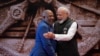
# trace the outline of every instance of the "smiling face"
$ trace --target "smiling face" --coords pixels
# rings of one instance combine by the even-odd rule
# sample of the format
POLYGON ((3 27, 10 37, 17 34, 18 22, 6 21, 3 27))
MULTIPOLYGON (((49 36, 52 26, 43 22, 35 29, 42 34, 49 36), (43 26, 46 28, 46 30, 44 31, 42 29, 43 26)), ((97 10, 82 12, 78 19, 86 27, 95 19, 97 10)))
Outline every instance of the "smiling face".
POLYGON ((62 8, 58 8, 57 12, 57 16, 58 20, 63 20, 67 19, 68 15, 68 14, 66 10, 67 9, 62 8))
POLYGON ((47 13, 48 13, 47 18, 48 16, 48 22, 51 24, 53 24, 54 20, 54 16, 53 12, 49 10, 47 13))

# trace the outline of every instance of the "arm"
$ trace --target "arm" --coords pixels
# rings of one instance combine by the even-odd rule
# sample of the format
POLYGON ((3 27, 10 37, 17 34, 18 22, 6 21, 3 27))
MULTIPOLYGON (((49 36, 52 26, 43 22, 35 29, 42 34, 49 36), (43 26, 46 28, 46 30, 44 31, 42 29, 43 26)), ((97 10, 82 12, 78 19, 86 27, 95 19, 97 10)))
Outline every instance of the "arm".
POLYGON ((75 22, 74 21, 69 29, 67 34, 55 34, 55 38, 54 39, 58 41, 70 41, 74 36, 77 30, 77 23, 75 22))
POLYGON ((40 30, 39 34, 41 38, 42 44, 45 51, 47 52, 48 56, 55 56, 55 51, 50 41, 50 39, 45 38, 43 35, 43 34, 48 32, 49 31, 48 28, 49 27, 43 26, 38 30, 40 30))

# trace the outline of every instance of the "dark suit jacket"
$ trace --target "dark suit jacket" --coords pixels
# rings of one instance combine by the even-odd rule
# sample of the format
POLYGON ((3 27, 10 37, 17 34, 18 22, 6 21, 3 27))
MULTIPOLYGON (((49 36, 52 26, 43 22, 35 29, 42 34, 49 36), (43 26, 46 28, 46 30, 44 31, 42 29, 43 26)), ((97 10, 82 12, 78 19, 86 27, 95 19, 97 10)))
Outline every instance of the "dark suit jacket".
POLYGON ((43 20, 39 23, 36 33, 36 37, 35 46, 32 50, 30 54, 30 56, 55 56, 55 52, 56 42, 54 40, 50 39, 46 39, 43 35, 45 33, 50 32, 48 31, 53 31, 53 30, 52 26, 47 23, 47 22, 43 20))

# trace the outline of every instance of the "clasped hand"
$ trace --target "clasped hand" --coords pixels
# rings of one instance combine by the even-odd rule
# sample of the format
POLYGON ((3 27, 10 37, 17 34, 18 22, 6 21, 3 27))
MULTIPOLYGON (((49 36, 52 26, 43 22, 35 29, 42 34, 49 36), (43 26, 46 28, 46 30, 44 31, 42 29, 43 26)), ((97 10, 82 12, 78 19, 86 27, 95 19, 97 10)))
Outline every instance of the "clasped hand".
POLYGON ((54 33, 50 32, 46 32, 48 33, 44 33, 43 36, 46 38, 51 39, 55 38, 55 37, 54 33))

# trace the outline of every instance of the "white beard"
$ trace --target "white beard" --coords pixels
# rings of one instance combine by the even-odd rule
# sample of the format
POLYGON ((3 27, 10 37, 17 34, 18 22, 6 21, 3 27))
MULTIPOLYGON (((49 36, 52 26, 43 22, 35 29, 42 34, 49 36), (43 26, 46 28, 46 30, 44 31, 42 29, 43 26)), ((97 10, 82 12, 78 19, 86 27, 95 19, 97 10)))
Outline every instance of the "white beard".
POLYGON ((57 21, 61 24, 67 19, 62 19, 64 20, 59 20, 57 21))
POLYGON ((61 24, 65 21, 63 20, 62 20, 57 21, 61 24))

